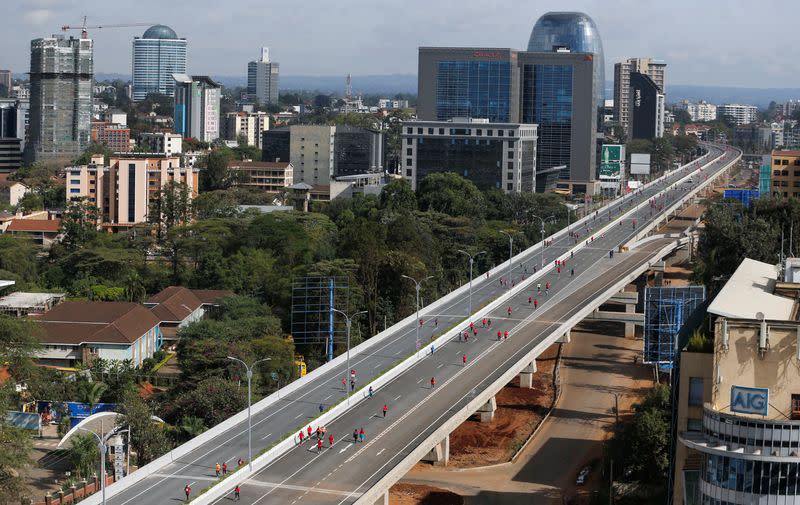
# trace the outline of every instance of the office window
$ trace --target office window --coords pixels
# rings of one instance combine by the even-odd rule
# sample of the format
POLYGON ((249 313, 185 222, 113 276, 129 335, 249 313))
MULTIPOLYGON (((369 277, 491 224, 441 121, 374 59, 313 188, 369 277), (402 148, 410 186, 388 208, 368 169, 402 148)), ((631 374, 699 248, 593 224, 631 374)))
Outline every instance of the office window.
POLYGON ((507 167, 509 170, 513 170, 514 166, 514 162, 513 161, 509 161, 508 163, 507 161, 507 167))
POLYGON ((412 160, 411 158, 407 158, 406 161, 406 166, 412 166, 412 160))
POLYGON ((690 377, 689 380, 688 403, 689 406, 703 406, 703 401, 704 379, 701 377, 690 377))
POLYGON ((498 130, 498 137, 503 137, 504 135, 504 130, 498 130))
POLYGON ((782 160, 781 161, 781 165, 784 166, 788 165, 788 160, 784 159, 782 160))
POLYGON ((408 177, 412 177, 412 173, 413 173, 412 169, 406 169, 406 176, 408 177))
POLYGON ((407 134, 412 134, 413 132, 413 128, 409 127, 407 127, 407 134))
POLYGON ((407 145, 412 145, 413 143, 411 138, 407 138, 406 141, 407 145))
POLYGON ((491 122, 506 122, 510 121, 511 95, 511 64, 507 61, 439 61, 438 66, 438 74, 436 94, 436 112, 438 120, 448 120, 454 117, 467 117, 486 118, 491 122))
POLYGON ((411 148, 407 148, 407 154, 408 156, 412 156, 413 152, 413 149, 411 148))
POLYGON ((78 188, 70 188, 70 192, 71 194, 80 193, 80 189, 78 188))
POLYGON ((773 176, 779 176, 781 175, 781 171, 779 170, 774 170, 773 172, 773 176))
POLYGON ((789 174, 788 170, 782 170, 781 172, 781 176, 788 176, 789 174))
POLYGON ((513 184, 514 183, 510 182, 508 183, 507 184, 507 190, 509 191, 513 191, 513 184))
POLYGON ((445 133, 445 129, 443 128, 439 128, 439 135, 444 135, 445 133))
POLYGON ((800 171, 796 170, 794 172, 794 177, 800 177, 800 171))
POLYGON ((780 161, 779 159, 775 159, 774 161, 774 165, 780 165, 780 161))
POLYGON ((476 129, 476 135, 478 136, 482 136, 482 129, 476 129))
POLYGON ((434 129, 432 128, 428 128, 428 133, 429 135, 433 135, 434 131, 434 129))
POLYGON ((791 394, 791 419, 796 420, 800 420, 800 394, 791 394))
POLYGON ((421 135, 422 133, 423 135, 423 128, 419 127, 421 128, 417 128, 417 133, 421 135))
POLYGON ((513 180, 514 176, 513 172, 507 172, 507 179, 513 180))

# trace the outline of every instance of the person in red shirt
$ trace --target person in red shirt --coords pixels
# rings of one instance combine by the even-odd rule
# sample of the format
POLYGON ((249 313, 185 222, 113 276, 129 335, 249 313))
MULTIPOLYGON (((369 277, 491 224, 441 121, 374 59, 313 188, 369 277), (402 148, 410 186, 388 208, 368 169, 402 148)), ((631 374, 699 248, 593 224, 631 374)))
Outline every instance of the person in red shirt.
POLYGON ((186 495, 186 500, 189 500, 190 495, 191 491, 191 486, 188 484, 187 484, 184 489, 185 497, 186 495))
POLYGON ((383 417, 385 418, 387 414, 388 410, 388 405, 384 404, 382 411, 383 413, 383 417))
POLYGON ((304 440, 304 432, 301 430, 299 433, 299 440, 300 444, 302 444, 304 440))
POLYGON ((498 341, 499 340, 501 339, 501 335, 502 335, 501 331, 498 331, 497 334, 498 341))
POLYGON ((328 438, 330 448, 331 447, 334 445, 334 437, 331 433, 328 438))
POLYGON ((504 340, 508 338, 508 332, 507 329, 504 333, 504 340))
POLYGON ((534 299, 533 303, 534 307, 534 309, 537 309, 538 307, 538 299, 534 299))
POLYGON ((463 365, 466 365, 467 361, 467 357, 465 353, 462 358, 463 365))
POLYGON ((318 453, 321 452, 323 444, 322 440, 320 438, 317 443, 317 447, 318 453))
POLYGON ((222 467, 222 474, 223 476, 227 474, 227 471, 228 467, 226 462, 223 462, 222 467))
POLYGON ((239 501, 240 499, 240 487, 238 484, 234 489, 234 495, 235 501, 239 501))

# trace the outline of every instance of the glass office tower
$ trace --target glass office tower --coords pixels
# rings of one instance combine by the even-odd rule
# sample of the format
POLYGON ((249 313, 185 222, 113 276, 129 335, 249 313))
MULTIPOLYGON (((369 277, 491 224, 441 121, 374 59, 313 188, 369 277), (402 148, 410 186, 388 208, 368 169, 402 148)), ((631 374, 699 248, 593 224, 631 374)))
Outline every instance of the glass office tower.
POLYGON ((135 37, 133 43, 132 73, 133 87, 132 93, 134 102, 144 100, 149 93, 157 93, 169 96, 174 96, 175 90, 174 81, 171 77, 173 73, 182 74, 186 73, 187 40, 178 37, 174 30, 165 25, 156 25, 147 29, 141 38, 135 37))
POLYGON ((594 22, 588 15, 578 12, 548 12, 539 18, 531 33, 528 44, 528 51, 539 52, 551 52, 557 47, 567 47, 571 52, 592 53, 596 61, 595 82, 598 106, 603 106, 605 97, 604 60, 602 42, 598 30, 594 22))

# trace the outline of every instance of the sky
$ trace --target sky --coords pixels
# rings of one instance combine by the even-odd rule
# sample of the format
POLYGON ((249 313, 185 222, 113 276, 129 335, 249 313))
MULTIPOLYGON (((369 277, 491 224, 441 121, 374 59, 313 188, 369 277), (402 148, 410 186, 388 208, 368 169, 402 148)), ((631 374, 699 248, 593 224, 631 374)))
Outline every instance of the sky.
MULTIPOLYGON (((530 31, 538 17, 551 10, 583 11, 595 20, 604 44, 607 80, 613 79, 612 64, 626 57, 652 57, 667 62, 667 84, 777 88, 800 88, 800 44, 796 43, 797 0, 576 0, 505 0, 501 3, 482 0, 280 0, 120 0, 3 0, 0 31, 0 66, 21 74, 29 69, 29 41, 58 32, 63 24, 80 25, 83 14, 88 16, 88 24, 159 23, 168 25, 188 41, 188 73, 245 77, 247 62, 257 57, 261 46, 269 46, 272 60, 280 63, 282 75, 345 75, 416 74, 418 46, 470 46, 526 48, 530 31)), ((95 42, 95 72, 130 74, 131 41, 147 28, 142 26, 89 31, 95 42)))

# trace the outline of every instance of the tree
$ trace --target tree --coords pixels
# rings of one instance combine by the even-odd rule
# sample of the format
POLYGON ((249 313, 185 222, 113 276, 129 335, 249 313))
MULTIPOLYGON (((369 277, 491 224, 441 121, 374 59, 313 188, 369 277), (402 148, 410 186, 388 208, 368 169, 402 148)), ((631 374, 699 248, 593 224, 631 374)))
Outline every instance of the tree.
POLYGON ((187 441, 199 435, 207 429, 202 418, 191 416, 185 416, 181 419, 179 427, 182 438, 183 441, 187 441))
POLYGON ((85 478, 94 473, 99 473, 97 466, 100 461, 100 453, 97 440, 94 435, 87 433, 77 433, 72 435, 71 440, 71 447, 67 452, 67 456, 70 463, 78 478, 85 478))
POLYGON ((673 111, 674 115, 676 124, 677 123, 684 125, 692 122, 691 117, 688 111, 684 109, 680 109, 677 108, 673 111))
POLYGON ((19 289, 26 289, 30 286, 34 285, 38 280, 39 269, 36 255, 38 252, 36 247, 31 240, 9 234, 0 234, 0 277, 17 281, 19 289))
POLYGON ((137 463, 139 467, 150 462, 170 450, 170 445, 164 427, 152 418, 154 411, 135 391, 130 391, 122 398, 122 412, 125 417, 119 421, 131 430, 131 444, 137 456, 137 463))
POLYGON ((202 220, 218 218, 230 218, 235 217, 239 214, 238 207, 241 202, 238 201, 236 189, 210 191, 201 193, 195 197, 193 201, 194 211, 198 219, 202 220))
POLYGON ((79 157, 74 160, 74 165, 88 165, 91 161, 92 156, 97 155, 103 155, 104 159, 104 164, 108 165, 113 152, 108 147, 101 143, 92 141, 79 157))
POLYGON ((99 218, 99 210, 94 204, 90 203, 86 197, 71 200, 64 214, 61 224, 61 229, 64 236, 62 242, 67 249, 78 249, 97 236, 97 225, 99 218))
POLYGON ((146 290, 140 275, 135 270, 131 270, 127 275, 124 282, 124 296, 127 301, 139 303, 146 297, 146 290))
POLYGON ((392 212, 411 212, 416 210, 417 205, 416 196, 408 182, 404 179, 394 179, 382 189, 380 196, 380 204, 382 209, 392 212))
POLYGON ((656 172, 660 173, 671 168, 674 158, 674 151, 671 143, 668 138, 661 137, 653 139, 651 154, 652 158, 651 162, 653 167, 656 172))
POLYGON ((317 109, 331 108, 331 96, 327 95, 320 94, 313 97, 313 108, 317 109))
POLYGON ((170 233, 175 226, 189 223, 193 217, 193 208, 190 188, 184 182, 169 181, 158 191, 154 195, 151 201, 148 216, 148 221, 156 226, 158 241, 162 241, 163 236, 170 233))
POLYGON ((90 414, 94 413, 93 411, 96 404, 100 403, 102 396, 108 388, 108 386, 101 382, 87 382, 89 381, 81 383, 79 387, 80 401, 89 405, 89 410, 90 414))
POLYGON ((32 212, 44 209, 44 197, 35 191, 29 191, 20 198, 17 204, 18 210, 26 214, 32 213, 32 212))
POLYGON ((235 176, 229 167, 229 163, 234 159, 232 149, 225 147, 219 147, 212 150, 201 158, 197 163, 201 169, 201 174, 200 183, 202 191, 210 191, 222 189, 226 189, 232 186, 235 180, 235 176))
POLYGON ((421 181, 417 190, 417 201, 421 210, 440 212, 454 216, 467 216, 478 219, 484 215, 484 199, 482 194, 472 182, 461 176, 452 172, 430 174, 421 181))
POLYGON ((33 359, 40 346, 40 340, 43 335, 43 331, 39 323, 31 320, 0 315, 0 363, 9 367, 11 373, 19 382, 32 375, 33 359))
POLYGON ((175 399, 176 410, 186 416, 192 416, 201 419, 206 426, 212 427, 242 410, 247 406, 247 396, 246 386, 220 377, 211 377, 198 383, 194 389, 180 393, 175 399))
MULTIPOLYGON (((15 503, 21 503, 23 496, 28 492, 25 475, 26 470, 33 462, 30 457, 32 446, 32 435, 25 430, 13 427, 7 423, 6 416, 2 415, 0 421, 0 504, 5 505, 15 503)), ((14 408, 11 401, 14 391, 13 381, 9 381, 4 385, 0 387, 0 413, 14 408)))

